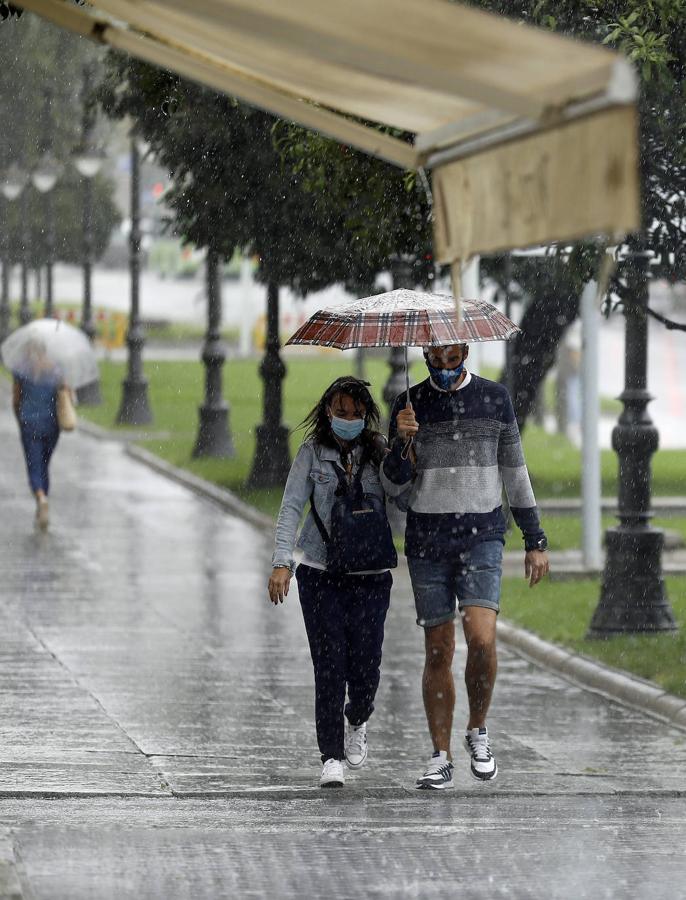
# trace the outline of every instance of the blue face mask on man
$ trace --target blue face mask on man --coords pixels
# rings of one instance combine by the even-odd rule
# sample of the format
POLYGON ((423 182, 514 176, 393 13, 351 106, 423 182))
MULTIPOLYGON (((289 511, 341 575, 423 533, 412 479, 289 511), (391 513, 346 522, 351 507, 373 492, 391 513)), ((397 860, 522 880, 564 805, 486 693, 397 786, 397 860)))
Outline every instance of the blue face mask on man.
POLYGON ((429 371, 431 378, 436 385, 440 388, 447 391, 451 389, 457 382, 463 373, 464 369, 464 362, 455 368, 451 369, 440 369, 433 366, 429 363, 428 359, 425 359, 426 365, 429 371))
POLYGON ((365 423, 364 419, 359 419, 349 420, 338 417, 332 415, 331 422, 331 428, 335 435, 341 439, 347 441, 352 441, 359 437, 365 427, 365 423))

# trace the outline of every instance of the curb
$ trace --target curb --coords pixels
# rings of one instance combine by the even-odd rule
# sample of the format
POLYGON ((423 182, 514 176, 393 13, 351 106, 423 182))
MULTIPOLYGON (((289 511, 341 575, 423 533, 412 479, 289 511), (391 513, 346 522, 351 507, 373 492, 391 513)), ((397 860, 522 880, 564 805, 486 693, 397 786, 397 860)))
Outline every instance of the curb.
POLYGON ((242 518, 260 529, 273 529, 275 525, 275 520, 241 500, 229 490, 215 485, 200 477, 170 464, 149 451, 134 445, 127 445, 125 451, 129 456, 146 465, 150 468, 216 504, 224 510, 242 518))
POLYGON ((501 620, 498 623, 498 637, 508 647, 529 660, 550 669, 581 686, 648 714, 655 716, 686 732, 686 699, 669 693, 652 683, 604 665, 544 640, 529 631, 501 620))
POLYGON ((159 432, 142 430, 118 431, 114 431, 83 418, 79 416, 77 411, 77 430, 90 436, 102 440, 109 440, 120 443, 126 444, 133 442, 144 440, 149 440, 159 437, 169 437, 169 432, 159 432))
POLYGON ((101 440, 109 439, 116 440, 120 440, 119 435, 113 436, 108 429, 105 428, 82 418, 77 411, 77 430, 86 434, 91 437, 94 437, 101 440))

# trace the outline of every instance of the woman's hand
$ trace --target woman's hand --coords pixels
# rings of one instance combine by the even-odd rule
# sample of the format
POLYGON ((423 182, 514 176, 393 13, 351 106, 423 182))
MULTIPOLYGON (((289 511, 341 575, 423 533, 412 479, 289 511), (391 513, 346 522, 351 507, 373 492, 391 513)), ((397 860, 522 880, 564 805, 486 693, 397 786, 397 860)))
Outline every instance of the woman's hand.
POLYGON ((399 412, 396 419, 397 431, 400 438, 404 440, 408 438, 413 437, 419 432, 419 425, 416 419, 412 406, 408 403, 406 407, 399 412))
POLYGON ((283 603, 284 599, 288 594, 292 571, 288 568, 283 566, 274 568, 268 583, 268 590, 271 602, 275 605, 279 603, 283 603))

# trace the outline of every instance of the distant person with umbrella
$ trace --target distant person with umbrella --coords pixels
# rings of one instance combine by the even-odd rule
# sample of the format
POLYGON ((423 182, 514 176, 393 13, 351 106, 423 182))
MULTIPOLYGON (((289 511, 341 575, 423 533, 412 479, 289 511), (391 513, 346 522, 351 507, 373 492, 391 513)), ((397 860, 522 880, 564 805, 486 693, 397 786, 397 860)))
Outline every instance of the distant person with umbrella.
POLYGON ((341 787, 345 780, 344 761, 350 769, 359 769, 367 761, 367 722, 373 711, 379 680, 385 620, 389 604, 392 577, 390 571, 397 563, 378 469, 386 451, 386 440, 376 429, 380 414, 366 383, 351 376, 337 379, 326 390, 304 422, 307 432, 289 473, 277 522, 273 568, 267 589, 274 605, 284 602, 294 571, 314 669, 316 734, 323 764, 320 787, 341 787), (305 508, 309 507, 297 544, 304 556, 296 570, 294 553, 299 525, 305 508))
POLYGON ((13 374, 13 407, 19 426, 30 487, 36 499, 36 523, 44 531, 49 525, 48 497, 50 488, 49 467, 61 430, 72 430, 75 420, 72 403, 72 390, 94 380, 98 375, 97 363, 88 339, 81 331, 55 319, 39 319, 19 328, 4 341, 0 350, 3 363, 13 374))
POLYGON ((540 524, 511 400, 505 386, 474 375, 465 368, 470 347, 462 342, 423 348, 429 377, 395 400, 390 425, 391 450, 383 464, 381 477, 389 496, 403 497, 407 513, 405 548, 415 599, 417 622, 425 632, 424 704, 434 751, 425 770, 415 785, 420 789, 437 790, 453 787, 451 736, 455 694, 452 672, 456 609, 460 613, 467 650, 465 678, 469 710, 463 745, 469 756, 471 776, 483 783, 495 780, 498 770, 486 723, 496 677, 496 618, 499 610, 503 547, 506 525, 501 503, 503 485, 507 493, 511 513, 524 538, 526 576, 533 587, 548 573, 547 540, 540 524))
POLYGON ((59 390, 66 387, 63 375, 59 368, 48 359, 45 346, 41 338, 34 338, 25 345, 24 359, 13 371, 13 409, 18 422, 30 487, 36 499, 36 522, 41 529, 47 529, 49 522, 48 502, 49 484, 49 463, 58 442, 60 432, 57 417, 57 399, 59 390))

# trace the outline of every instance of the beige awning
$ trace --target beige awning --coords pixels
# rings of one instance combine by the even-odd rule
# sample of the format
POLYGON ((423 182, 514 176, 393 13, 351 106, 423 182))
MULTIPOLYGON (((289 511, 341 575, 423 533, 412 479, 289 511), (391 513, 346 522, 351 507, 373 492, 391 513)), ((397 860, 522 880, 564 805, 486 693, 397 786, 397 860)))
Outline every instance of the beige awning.
POLYGON ((89 7, 77 7, 69 0, 23 0, 23 7, 69 29, 211 87, 406 168, 432 167, 437 198, 437 256, 448 263, 483 251, 572 238, 599 231, 626 232, 638 226, 635 124, 633 110, 636 88, 632 67, 619 55, 599 46, 581 43, 444 0, 156 0, 91 0, 89 7), (412 134, 412 144, 353 120, 350 116, 412 134), (604 129, 614 129, 608 142, 604 129))

